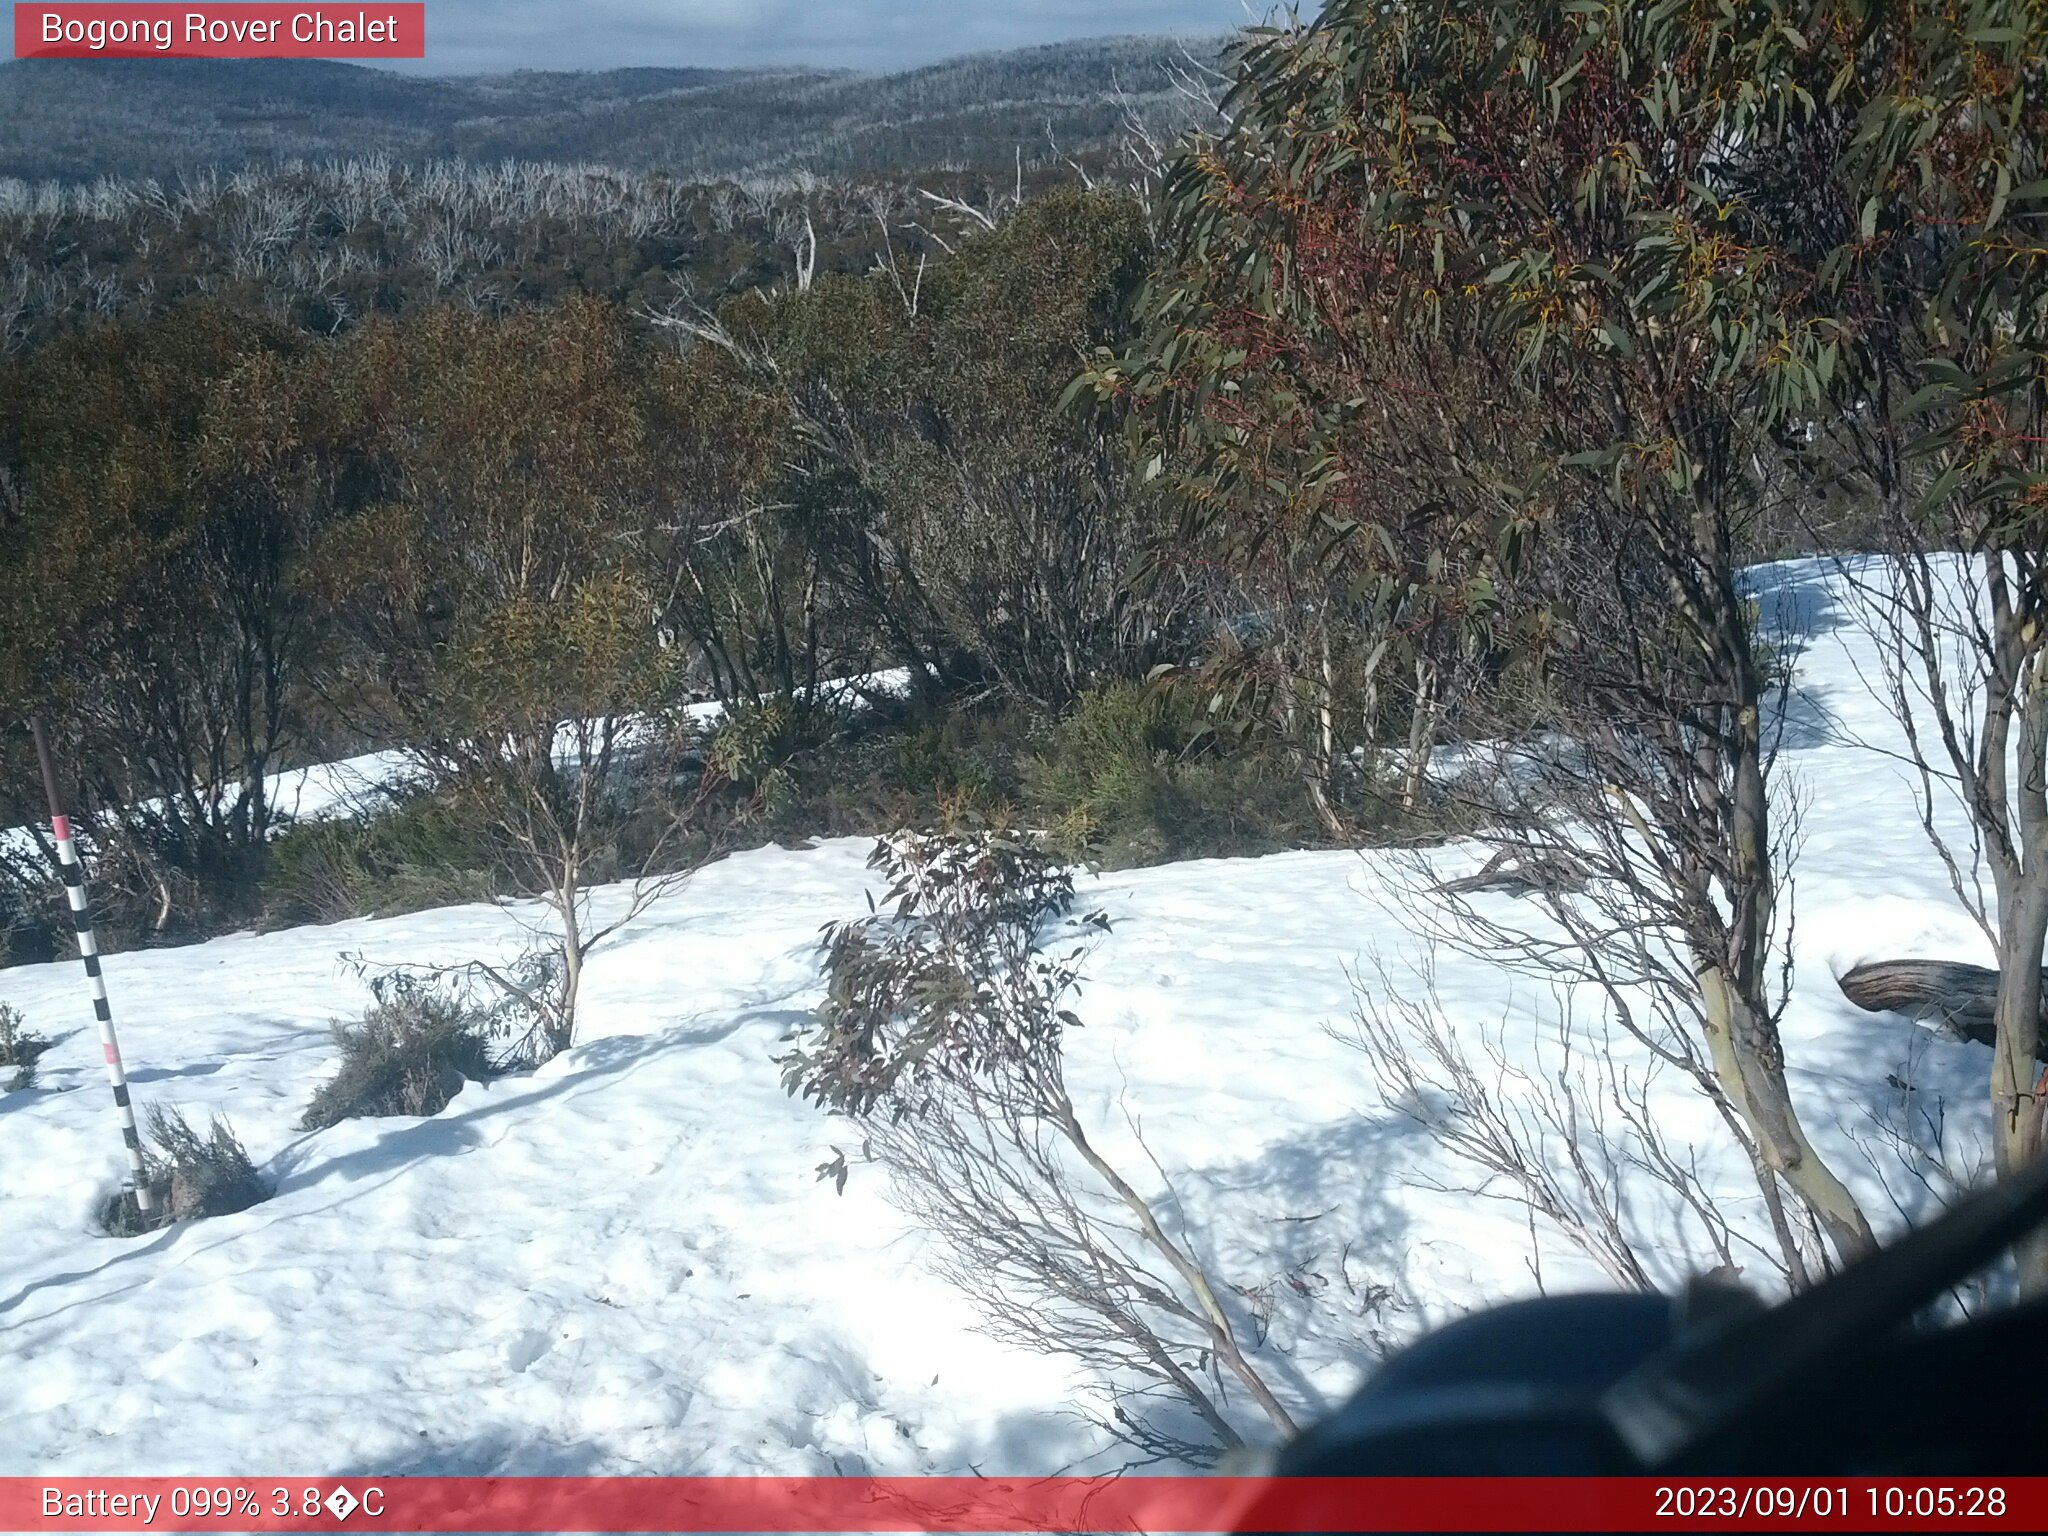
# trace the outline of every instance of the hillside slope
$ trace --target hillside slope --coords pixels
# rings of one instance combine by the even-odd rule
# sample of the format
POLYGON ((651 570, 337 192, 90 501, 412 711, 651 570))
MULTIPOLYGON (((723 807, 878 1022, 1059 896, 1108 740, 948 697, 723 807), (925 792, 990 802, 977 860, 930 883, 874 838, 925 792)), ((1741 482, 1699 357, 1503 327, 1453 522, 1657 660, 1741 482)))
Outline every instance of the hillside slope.
POLYGON ((796 69, 722 71, 659 67, 580 73, 528 71, 490 77, 412 77, 331 61, 14 61, 0 64, 0 176, 82 180, 102 175, 171 178, 192 167, 383 154, 412 159, 448 156, 594 161, 624 168, 660 168, 689 179, 804 168, 818 174, 875 173, 946 166, 995 167, 1049 153, 1052 142, 1069 154, 1100 148, 1121 130, 1126 110, 1163 123, 1185 108, 1169 72, 1184 64, 1183 49, 1213 59, 1221 40, 1096 39, 971 57, 888 75, 796 69))
MULTIPOLYGON (((0 1473, 527 1472, 759 1473, 1036 1471, 1117 1464, 1103 1436, 1075 1415, 1071 1364, 981 1336, 971 1305, 931 1275, 929 1239, 896 1213, 854 1130, 784 1096, 771 1057, 819 995, 819 925, 866 910, 865 846, 844 841, 801 852, 767 848, 713 865, 592 959, 581 1045, 536 1074, 466 1088, 440 1116, 292 1129, 307 1096, 334 1061, 325 1026, 367 1000, 343 953, 412 964, 497 954, 518 940, 517 915, 479 906, 115 956, 106 968, 138 1101, 228 1114, 278 1192, 252 1211, 125 1242, 94 1235, 90 1212, 119 1176, 121 1153, 76 962, 0 971, 0 995, 57 1042, 34 1090, 0 1096, 0 1319, 12 1360, 0 1383, 0 1473), (855 1154, 845 1194, 815 1176, 836 1145, 855 1154)), ((1351 1014, 1353 977, 1411 948, 1383 855, 1298 853, 1110 874, 1082 882, 1115 925, 1088 960, 1068 1075, 1091 1135, 1142 1182, 1235 1286, 1274 1380, 1310 1416, 1352 1386, 1381 1343, 1460 1309, 1533 1289, 1529 1229, 1516 1205, 1471 1198, 1474 1181, 1385 1099, 1365 1059, 1332 1032, 1351 1014)), ((1986 1052, 1847 1005, 1832 976, 1878 954, 1984 958, 1921 839, 1910 785, 1879 746, 1897 735, 1857 677, 1870 658, 1830 571, 1809 561, 1762 572, 1768 605, 1804 630, 1797 732, 1781 762, 1809 799, 1797 884, 1796 992, 1784 1024, 1796 1095, 1817 1142, 1890 1229, 1910 1188, 1872 1128, 1900 1091, 1945 1108, 1949 1135, 1982 1141, 1986 1052)), ((1510 1061, 1554 1073, 1560 1061, 1556 1004, 1483 959, 1444 953, 1436 977, 1451 1024, 1474 1049, 1495 1028, 1510 1061)), ((1710 1110, 1668 1073, 1649 1089, 1658 1118, 1697 1154, 1707 1186, 1750 1237, 1764 1233, 1753 1182, 1710 1110)), ((1541 1281, 1552 1291, 1604 1283, 1555 1233, 1542 1233, 1541 1281)), ((1679 1242, 1657 1254, 1666 1280, 1710 1260, 1679 1242)), ((1666 1216, 1651 1185, 1632 1192, 1653 1230, 1666 1216)), ((1641 1051, 1617 1037, 1611 1059, 1646 1071, 1641 1051)))

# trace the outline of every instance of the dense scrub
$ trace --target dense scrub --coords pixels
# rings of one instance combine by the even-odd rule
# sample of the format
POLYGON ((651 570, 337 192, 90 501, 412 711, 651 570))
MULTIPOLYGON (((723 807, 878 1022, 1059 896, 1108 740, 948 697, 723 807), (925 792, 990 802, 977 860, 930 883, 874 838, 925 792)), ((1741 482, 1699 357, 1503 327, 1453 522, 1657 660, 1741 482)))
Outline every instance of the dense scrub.
POLYGON ((1062 184, 1138 186, 1156 173, 1164 148, 1182 128, 1210 121, 1218 43, 1115 39, 954 61, 885 78, 843 72, 656 70, 419 80, 325 61, 160 60, 142 72, 98 61, 32 60, 0 66, 0 98, 16 108, 0 140, 0 357, 108 316, 143 317, 199 295, 316 335, 339 334, 366 318, 451 300, 496 312, 589 294, 632 309, 872 270, 878 261, 935 262, 1016 202, 1062 184))
POLYGON ((101 1227, 111 1236, 128 1236, 182 1222, 237 1213, 267 1199, 272 1192, 228 1122, 216 1116, 203 1135, 177 1109, 157 1103, 147 1112, 143 1170, 152 1198, 152 1211, 143 1214, 132 1191, 117 1191, 101 1203, 101 1227))
MULTIPOLYGON (((73 783, 109 942, 170 942, 253 922, 313 921, 515 894, 568 895, 596 881, 681 868, 718 846, 942 821, 968 808, 1044 826, 1072 857, 1127 862, 1366 836, 1379 819, 1377 770, 1351 746, 1405 730, 1400 688, 1352 689, 1344 729, 1305 754, 1294 694, 1270 688, 1272 638, 1231 618, 1251 594, 1183 539, 1184 502, 1125 451, 1121 413, 1070 399, 1077 361, 1130 343, 1153 247, 1143 206, 1124 195, 1062 188, 1033 199, 947 254, 903 247, 881 268, 654 311, 593 294, 505 310, 435 301, 320 337, 213 297, 101 322, 42 344, 1 373, 0 697, 10 718, 44 715, 73 783), (408 766, 395 810, 301 825, 265 788, 280 769, 395 743, 408 766), (715 731, 689 711, 704 700, 724 706, 715 731), (837 681, 886 673, 905 679, 886 688, 837 681)), ((61 929, 44 850, 22 849, 0 875, 0 913, 22 958, 53 954, 61 929)), ((0 732, 0 820, 32 824, 40 792, 21 732, 0 732)))
POLYGON ((33 1086, 37 1061, 50 1045, 49 1040, 26 1027, 18 1011, 4 1002, 0 1002, 0 1090, 19 1090, 33 1086))
POLYGON ((271 843, 259 909, 265 925, 333 922, 356 916, 389 916, 462 902, 489 900, 512 884, 472 811, 451 795, 423 792, 365 814, 309 821, 288 828, 271 843))
POLYGON ((492 1043, 493 1019, 464 988, 402 976, 380 979, 373 1004, 358 1021, 336 1023, 332 1037, 340 1059, 334 1074, 315 1091, 299 1123, 302 1130, 319 1130, 353 1117, 430 1116, 442 1110, 467 1082, 492 1077, 499 1065, 492 1043))

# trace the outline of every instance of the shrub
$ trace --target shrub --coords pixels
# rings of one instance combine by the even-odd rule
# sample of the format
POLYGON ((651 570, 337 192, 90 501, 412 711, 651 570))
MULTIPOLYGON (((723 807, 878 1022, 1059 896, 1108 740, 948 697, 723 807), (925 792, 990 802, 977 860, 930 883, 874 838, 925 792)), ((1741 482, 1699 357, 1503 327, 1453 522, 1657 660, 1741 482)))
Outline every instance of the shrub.
POLYGON ((19 1012, 5 1003, 0 1003, 0 1088, 25 1089, 32 1086, 37 1059, 49 1048, 50 1040, 24 1028, 19 1012))
MULTIPOLYGON (((990 1331, 1039 1351, 1066 1352, 1100 1375, 1116 1406, 1112 1431, 1152 1452, 1201 1462, 1244 1443, 1226 1411, 1225 1373, 1248 1390, 1277 1431, 1296 1431, 1219 1299, 1224 1282, 1203 1265, 1201 1234, 1178 1231, 1179 1213, 1156 1205, 1089 1138, 1065 1081, 1064 1048, 1087 935, 1108 928, 1102 914, 1074 917, 1072 875, 1032 839, 975 833, 931 836, 905 832, 881 841, 871 860, 887 889, 872 915, 828 929, 823 945, 828 995, 780 1061, 786 1090, 856 1121, 873 1158, 889 1172, 894 1203, 940 1242, 937 1269, 969 1293, 990 1331), (1201 1438, 1191 1438, 1140 1414, 1143 1398, 1173 1394, 1202 1422, 1201 1438)), ((843 1152, 817 1170, 843 1189, 850 1171, 843 1152)))
POLYGON ((55 908, 62 907, 61 899, 52 903, 50 887, 55 883, 46 871, 23 855, 0 851, 0 968, 56 958, 59 930, 55 908))
POLYGON ((1022 762, 1027 812, 1044 827, 1059 853, 1117 867, 1195 856, 1258 853, 1321 840, 1300 783, 1264 745, 1210 730, 1195 697, 1189 690, 1121 683, 1082 695, 1073 711, 1053 727, 1046 747, 1022 762))
MULTIPOLYGON (((1070 967, 1039 954, 1040 933, 1070 912, 1074 894, 1071 874, 1031 840, 1010 835, 899 833, 879 841, 868 863, 887 881, 883 912, 828 928, 823 945, 828 989, 810 1027, 780 1061, 786 1090, 841 1114, 867 1115, 886 1103, 900 1111, 916 1107, 918 1086, 931 1074, 976 1073, 994 1059, 1058 1059, 1060 1033, 1073 1019, 1056 1002, 1074 984, 1070 967)), ((1082 931, 1107 927, 1097 913, 1079 924, 1082 931)))
POLYGON ((795 754, 779 769, 779 790, 761 805, 753 823, 756 832, 784 840, 806 836, 879 835, 904 826, 943 826, 966 809, 999 821, 1014 793, 1015 761, 1027 737, 1030 721, 1020 713, 964 703, 931 716, 907 707, 900 713, 877 711, 856 718, 838 735, 795 754))
POLYGON ((708 746, 707 765, 731 783, 750 792, 768 794, 780 769, 798 744, 796 712, 787 700, 770 699, 748 707, 733 707, 725 713, 708 746))
POLYGON ((1326 838, 1299 779, 1277 745, 1257 737, 1212 727, 1206 697, 1190 686, 1154 688, 1123 682, 1083 694, 1066 717, 1051 722, 1027 706, 986 698, 948 700, 940 710, 907 701, 881 702, 843 722, 837 732, 805 744, 774 733, 778 715, 760 710, 723 730, 707 755, 712 768, 734 782, 737 820, 725 837, 729 845, 810 837, 887 834, 895 829, 1030 825, 1045 832, 1049 849, 1063 858, 1119 867, 1185 857, 1258 853, 1320 843, 1326 838))
POLYGON ((1775 627, 1766 625, 1762 605, 1756 598, 1743 600, 1742 610, 1752 664, 1758 676, 1760 692, 1769 694, 1788 687, 1796 670, 1796 647, 1792 636, 1775 627))
POLYGON ((1011 792, 1011 760, 1029 731, 1029 719, 1016 712, 962 710, 885 735, 872 744, 873 780, 887 792, 927 805, 937 821, 947 807, 966 805, 987 812, 1004 805, 1011 792))
POLYGON ((775 698, 728 710, 713 730, 704 754, 706 771, 737 795, 739 820, 764 824, 772 831, 790 820, 804 821, 813 815, 811 803, 820 785, 820 764, 838 764, 844 757, 843 715, 827 705, 775 698))
POLYGON ((502 892, 507 882, 490 842, 467 807, 453 796, 417 795, 369 817, 300 823, 273 840, 264 903, 266 921, 273 926, 400 914, 443 905, 487 900, 502 892))
POLYGON ((272 1193, 227 1122, 216 1116, 203 1138, 176 1109, 152 1105, 147 1117, 149 1146, 144 1151, 144 1173, 156 1207, 145 1219, 130 1192, 123 1190, 108 1198, 101 1211, 102 1227, 112 1236, 130 1236, 179 1222, 234 1213, 264 1201, 272 1193))
POLYGON ((321 1130, 348 1118, 434 1115, 447 1105, 467 1081, 489 1078, 497 1069, 490 1050, 491 1017, 472 1002, 465 989, 440 977, 423 977, 401 972, 377 978, 371 983, 375 1000, 358 1023, 336 1023, 332 1036, 342 1058, 334 1076, 318 1088, 299 1122, 302 1130, 321 1130))

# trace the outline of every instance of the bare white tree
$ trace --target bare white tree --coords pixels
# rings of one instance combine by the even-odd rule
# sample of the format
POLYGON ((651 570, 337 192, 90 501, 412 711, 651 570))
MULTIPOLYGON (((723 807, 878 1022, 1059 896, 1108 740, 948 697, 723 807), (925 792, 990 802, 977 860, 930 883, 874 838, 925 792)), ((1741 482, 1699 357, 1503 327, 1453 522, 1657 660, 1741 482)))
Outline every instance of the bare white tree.
MULTIPOLYGON (((1451 1021, 1442 1003, 1428 955, 1398 979, 1382 961, 1356 983, 1357 1013, 1344 1039, 1366 1054, 1388 1104, 1420 1125, 1441 1148, 1480 1176, 1478 1184, 1451 1186, 1418 1175, 1429 1186, 1510 1201, 1550 1224, 1621 1287, 1647 1291, 1670 1288, 1692 1267, 1729 1280, 1759 1259, 1782 1280, 1790 1277, 1784 1255, 1755 1243, 1725 1209, 1724 1198, 1702 1170, 1698 1147, 1676 1139, 1650 1100, 1662 1064, 1654 1054, 1643 1068, 1625 1064, 1608 1020, 1581 1022, 1569 986, 1554 988, 1552 1013, 1543 1021, 1508 1010, 1494 1026, 1451 1021), (1520 1054, 1507 1047, 1511 1028, 1527 1042, 1520 1054), (1476 1053, 1462 1037, 1476 1034, 1476 1053)), ((1678 1035, 1671 1048, 1689 1052, 1690 1041, 1678 1035)), ((1540 1250, 1530 1261, 1540 1282, 1540 1250)))
MULTIPOLYGON (((1998 963, 1990 1091, 1997 1168, 2007 1175, 2042 1153, 2048 1080, 2041 1069, 2044 947, 2048 947, 2048 534, 2038 529, 1992 538, 1982 511, 1958 505, 1945 529, 1959 543, 1989 544, 1973 556, 1931 548, 1920 519, 1898 509, 1889 530, 1896 554, 1884 559, 1835 562, 1868 632, 1876 640, 1877 666, 1865 683, 1887 705, 1903 736, 1905 749, 1880 748, 1902 760, 1916 792, 1922 828, 1959 902, 1983 933, 1998 963)), ((2021 1262, 2033 1288, 2048 1288, 2048 1244, 2023 1246, 2021 1262)))

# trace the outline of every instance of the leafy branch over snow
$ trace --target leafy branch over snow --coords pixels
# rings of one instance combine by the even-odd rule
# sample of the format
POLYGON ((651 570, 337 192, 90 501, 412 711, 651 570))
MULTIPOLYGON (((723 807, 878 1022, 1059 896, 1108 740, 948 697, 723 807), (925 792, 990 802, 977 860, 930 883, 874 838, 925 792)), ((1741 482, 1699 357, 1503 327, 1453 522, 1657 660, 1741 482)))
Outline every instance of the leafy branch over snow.
MULTIPOLYGON (((1064 1082, 1063 1038, 1082 1021, 1066 1004, 1079 985, 1086 934, 1108 928, 1100 912, 1074 918, 1072 877, 1032 843, 1012 835, 900 833, 878 843, 871 862, 888 880, 883 900, 868 917, 826 930, 827 999, 781 1063, 788 1091, 861 1121, 873 1156, 890 1171, 895 1201, 945 1243, 940 1269, 979 1302, 991 1333, 1080 1358, 1109 1385, 1112 1433, 1153 1456, 1203 1461, 1244 1441, 1228 1412, 1227 1381, 1235 1381, 1282 1434, 1296 1426, 1239 1339, 1243 1326, 1189 1243, 1091 1141, 1064 1082), (1161 1397, 1181 1411, 1181 1422, 1125 1406, 1161 1397)), ((819 1171, 845 1183, 843 1154, 819 1171)))

